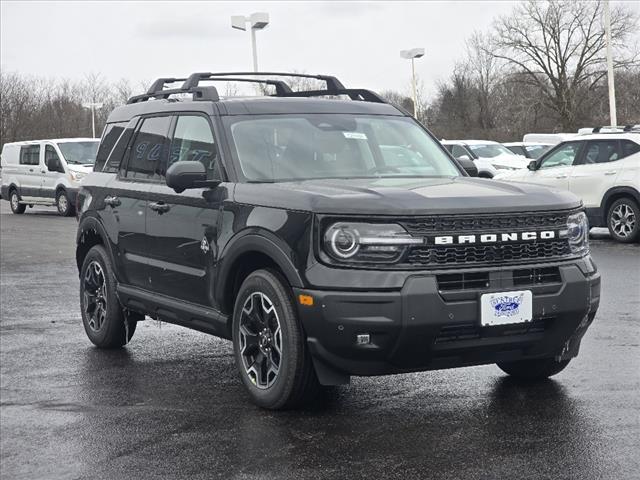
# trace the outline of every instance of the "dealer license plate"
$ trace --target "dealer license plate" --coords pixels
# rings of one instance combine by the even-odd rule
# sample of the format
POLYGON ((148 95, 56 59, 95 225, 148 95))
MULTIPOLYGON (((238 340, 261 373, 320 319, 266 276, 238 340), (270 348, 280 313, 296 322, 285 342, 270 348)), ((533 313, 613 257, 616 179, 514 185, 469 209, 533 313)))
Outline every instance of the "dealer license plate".
POLYGON ((485 294, 481 295, 481 326, 494 326, 530 322, 532 319, 532 291, 524 290, 526 291, 518 291, 500 292, 485 294))

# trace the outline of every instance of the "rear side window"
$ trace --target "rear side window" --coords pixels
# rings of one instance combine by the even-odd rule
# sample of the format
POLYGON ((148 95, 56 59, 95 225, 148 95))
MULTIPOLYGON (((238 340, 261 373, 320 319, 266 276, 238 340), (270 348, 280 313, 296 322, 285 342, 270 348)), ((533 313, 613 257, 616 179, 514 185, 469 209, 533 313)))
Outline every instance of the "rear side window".
POLYGON ((595 140, 593 141, 589 141, 586 146, 581 163, 586 165, 591 164, 612 162, 619 159, 618 146, 618 140, 595 140))
POLYGON ((171 121, 171 117, 167 116, 161 117, 149 117, 144 119, 136 135, 131 148, 125 176, 126 178, 135 179, 151 180, 160 176, 157 170, 166 160, 168 145, 168 134, 171 121))
POLYGON ((27 165, 39 165, 40 145, 29 145, 27 146, 22 146, 20 153, 20 164, 27 165))
MULTIPOLYGON (((204 117, 192 115, 188 116, 184 115, 178 117, 173 138, 167 167, 176 162, 185 161, 199 161, 204 165, 207 172, 207 179, 220 178, 219 174, 215 141, 209 122, 204 117)), ((167 168, 161 168, 161 175, 165 174, 167 168)))
POLYGON ((94 171, 98 172, 103 170, 108 158, 116 143, 122 134, 126 126, 127 122, 122 122, 118 123, 107 124, 105 128, 99 148, 96 156, 96 160, 94 166, 94 171))
POLYGON ((629 140, 623 140, 621 141, 622 151, 622 158, 632 155, 636 153, 640 152, 640 144, 634 142, 629 140))

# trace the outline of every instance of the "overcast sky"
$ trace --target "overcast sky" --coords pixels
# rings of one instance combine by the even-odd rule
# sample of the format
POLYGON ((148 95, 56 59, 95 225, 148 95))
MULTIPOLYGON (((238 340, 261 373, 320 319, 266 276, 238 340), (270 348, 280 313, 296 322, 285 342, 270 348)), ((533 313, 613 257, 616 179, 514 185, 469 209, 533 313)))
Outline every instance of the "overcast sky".
POLYGON ((437 80, 446 78, 463 53, 466 39, 474 30, 487 30, 496 16, 509 13, 515 3, 507 1, 407 2, 155 2, 76 1, 65 2, 7 1, 0 2, 1 33, 0 58, 3 71, 14 71, 51 77, 82 78, 86 72, 102 73, 108 81, 126 78, 136 82, 162 76, 183 76, 196 71, 252 70, 249 33, 231 29, 230 15, 246 15, 257 10, 270 13, 270 25, 258 34, 259 68, 272 71, 291 70, 334 74, 348 86, 378 90, 391 89, 409 91, 410 63, 398 57, 400 49, 424 47, 427 55, 416 62, 417 72, 431 95, 437 80))

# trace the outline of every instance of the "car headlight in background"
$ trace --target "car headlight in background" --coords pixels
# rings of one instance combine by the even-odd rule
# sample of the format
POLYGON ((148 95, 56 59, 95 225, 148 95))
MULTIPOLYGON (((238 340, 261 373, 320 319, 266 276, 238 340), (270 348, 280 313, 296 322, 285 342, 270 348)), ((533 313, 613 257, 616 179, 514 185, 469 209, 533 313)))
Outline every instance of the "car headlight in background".
POLYGON ((561 236, 566 236, 572 253, 578 254, 581 253, 587 253, 589 249, 588 239, 589 233, 588 219, 584 212, 580 212, 569 215, 567 219, 567 229, 561 232, 561 236))
POLYGON ((337 222, 328 227, 324 234, 324 248, 331 258, 339 261, 367 263, 393 263, 400 258, 409 245, 419 245, 424 243, 423 239, 413 237, 401 226, 397 224, 379 224, 355 222, 337 222))
POLYGON ((518 170, 518 168, 516 167, 501 165, 493 165, 496 169, 500 170, 511 171, 518 170))
POLYGON ((77 181, 85 177, 86 175, 86 173, 82 172, 78 172, 73 170, 69 170, 69 176, 72 181, 77 181))

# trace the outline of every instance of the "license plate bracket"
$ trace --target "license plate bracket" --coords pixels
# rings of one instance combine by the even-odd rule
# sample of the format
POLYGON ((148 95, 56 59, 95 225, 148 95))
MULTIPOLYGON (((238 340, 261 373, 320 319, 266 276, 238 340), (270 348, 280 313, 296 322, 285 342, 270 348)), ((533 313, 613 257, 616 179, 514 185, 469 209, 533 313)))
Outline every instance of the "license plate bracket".
POLYGON ((481 312, 481 326, 495 326, 526 323, 532 321, 532 292, 529 290, 517 291, 498 292, 483 294, 480 299, 481 312))

